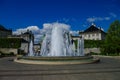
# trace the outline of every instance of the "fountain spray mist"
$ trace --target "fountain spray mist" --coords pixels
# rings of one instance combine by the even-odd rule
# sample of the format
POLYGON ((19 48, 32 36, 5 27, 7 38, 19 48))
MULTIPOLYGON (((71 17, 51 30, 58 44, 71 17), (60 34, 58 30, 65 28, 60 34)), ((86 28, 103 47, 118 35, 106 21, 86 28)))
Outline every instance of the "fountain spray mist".
POLYGON ((28 56, 34 56, 33 44, 33 41, 31 39, 29 46, 29 51, 28 56))
MULTIPOLYGON (((82 47, 77 49, 80 49, 76 51, 78 51, 77 55, 76 55, 75 50, 75 44, 73 43, 72 42, 71 36, 69 32, 69 30, 70 26, 65 24, 59 23, 54 23, 49 26, 51 27, 52 25, 52 29, 50 33, 48 34, 47 32, 42 44, 41 53, 40 52, 41 56, 44 56, 82 56, 81 51, 80 53, 82 47)), ((81 46, 82 45, 81 42, 77 45, 81 46)))

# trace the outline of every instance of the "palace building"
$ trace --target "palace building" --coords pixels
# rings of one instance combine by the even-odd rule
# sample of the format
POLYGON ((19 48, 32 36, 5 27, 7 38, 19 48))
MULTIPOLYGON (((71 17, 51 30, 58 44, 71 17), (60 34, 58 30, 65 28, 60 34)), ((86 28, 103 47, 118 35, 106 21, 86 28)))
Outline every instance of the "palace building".
POLYGON ((106 32, 105 32, 100 28, 95 26, 97 25, 92 24, 90 27, 83 31, 80 31, 79 34, 80 36, 84 37, 85 40, 104 40, 106 36, 106 32))
POLYGON ((0 25, 0 38, 4 38, 9 36, 12 35, 12 30, 6 29, 4 26, 0 25))

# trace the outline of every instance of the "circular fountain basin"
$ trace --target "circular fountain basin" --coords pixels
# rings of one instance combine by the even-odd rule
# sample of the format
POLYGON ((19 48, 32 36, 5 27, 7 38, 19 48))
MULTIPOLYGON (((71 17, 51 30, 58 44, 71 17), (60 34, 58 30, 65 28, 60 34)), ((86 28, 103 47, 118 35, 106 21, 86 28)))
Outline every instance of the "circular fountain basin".
POLYGON ((67 56, 53 57, 48 57, 36 56, 38 57, 32 56, 33 57, 29 56, 26 56, 22 57, 18 57, 13 61, 20 63, 30 64, 34 64, 49 65, 61 65, 76 64, 82 64, 95 63, 100 61, 100 59, 92 56, 67 56))

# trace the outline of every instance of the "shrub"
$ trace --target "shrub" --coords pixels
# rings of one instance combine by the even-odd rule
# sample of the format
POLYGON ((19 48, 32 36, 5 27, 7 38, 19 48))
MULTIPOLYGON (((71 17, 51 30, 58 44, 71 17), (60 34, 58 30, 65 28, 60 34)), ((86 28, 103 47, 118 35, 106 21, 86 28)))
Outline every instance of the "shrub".
POLYGON ((17 38, 0 38, 0 48, 19 48, 21 45, 21 39, 17 38))

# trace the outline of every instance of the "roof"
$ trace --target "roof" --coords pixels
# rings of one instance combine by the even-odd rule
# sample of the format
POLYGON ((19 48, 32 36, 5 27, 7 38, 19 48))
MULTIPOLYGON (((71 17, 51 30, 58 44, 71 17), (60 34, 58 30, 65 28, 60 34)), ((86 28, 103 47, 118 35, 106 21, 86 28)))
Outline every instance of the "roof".
POLYGON ((0 25, 0 30, 3 31, 12 31, 7 29, 4 27, 4 26, 0 25))
POLYGON ((100 29, 102 28, 99 28, 92 24, 91 26, 82 32, 79 33, 83 33, 96 32, 102 32, 106 34, 103 30, 100 29))
POLYGON ((22 38, 21 41, 23 43, 28 43, 28 41, 26 41, 26 40, 22 38))
POLYGON ((87 29, 83 32, 91 32, 100 31, 100 29, 99 29, 93 25, 91 26, 87 29))

